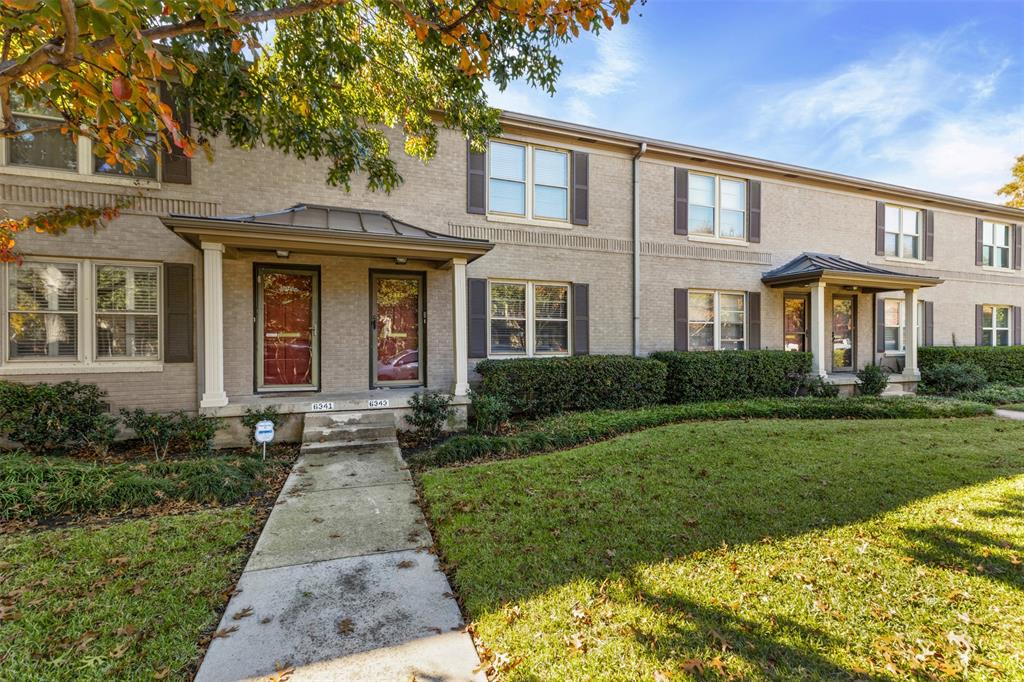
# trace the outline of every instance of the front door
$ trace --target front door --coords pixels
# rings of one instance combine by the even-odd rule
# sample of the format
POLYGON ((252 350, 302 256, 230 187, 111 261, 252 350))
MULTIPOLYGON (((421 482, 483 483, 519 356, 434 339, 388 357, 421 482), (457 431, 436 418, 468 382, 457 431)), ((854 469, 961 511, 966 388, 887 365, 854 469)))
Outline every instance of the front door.
POLYGON ((371 311, 372 385, 377 386, 405 386, 422 385, 424 381, 425 353, 422 325, 424 316, 423 277, 416 273, 372 273, 371 278, 371 311))
POLYGON ((258 266, 256 273, 256 370, 258 390, 314 390, 318 388, 319 378, 317 329, 319 318, 319 272, 314 269, 284 268, 258 266))
POLYGON ((855 340, 856 305, 854 296, 844 295, 834 295, 832 301, 832 371, 837 372, 852 372, 855 368, 855 359, 856 355, 855 340))

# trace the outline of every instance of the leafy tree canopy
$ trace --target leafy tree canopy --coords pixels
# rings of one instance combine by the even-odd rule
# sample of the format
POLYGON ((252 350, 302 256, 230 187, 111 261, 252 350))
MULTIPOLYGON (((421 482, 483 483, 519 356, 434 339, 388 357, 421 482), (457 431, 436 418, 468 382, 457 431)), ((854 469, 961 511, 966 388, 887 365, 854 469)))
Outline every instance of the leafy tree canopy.
POLYGON ((1005 205, 1018 208, 1024 208, 1024 155, 1020 155, 1016 159, 1015 163, 1011 170, 1013 179, 997 191, 997 194, 1008 197, 1005 205))
MULTIPOLYGON (((354 172, 365 172, 369 188, 388 191, 400 182, 384 128, 402 129, 405 152, 424 161, 434 155, 438 125, 457 128, 478 143, 498 130, 498 112, 488 107, 482 85, 488 78, 502 88, 519 77, 552 93, 561 67, 555 49, 585 33, 597 33, 628 21, 632 0, 0 0, 0 105, 2 112, 1 136, 21 135, 13 116, 15 109, 55 111, 60 120, 31 130, 59 129, 72 136, 88 136, 97 155, 130 171, 137 162, 139 147, 210 153, 208 140, 223 135, 232 145, 247 148, 261 143, 298 157, 328 160, 328 183, 348 187, 354 172), (161 100, 158 82, 176 82, 174 108, 161 100), (174 112, 192 111, 192 127, 185 128, 174 112)), ((94 227, 109 216, 76 208, 70 219, 50 210, 44 219, 0 220, 0 261, 13 259, 15 234, 24 228, 50 232, 50 226, 75 223, 94 227)))

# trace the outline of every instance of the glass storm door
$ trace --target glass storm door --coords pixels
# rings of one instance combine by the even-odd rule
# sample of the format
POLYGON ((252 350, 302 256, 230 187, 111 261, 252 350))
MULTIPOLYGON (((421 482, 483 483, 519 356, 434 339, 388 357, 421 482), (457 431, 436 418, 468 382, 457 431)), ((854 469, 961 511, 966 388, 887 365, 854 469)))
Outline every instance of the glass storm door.
POLYGON ((372 303, 372 385, 423 385, 424 352, 422 328, 423 312, 423 277, 417 274, 384 274, 374 273, 371 279, 372 303))
POLYGON ((314 270, 274 268, 259 268, 257 278, 257 387, 264 390, 307 390, 317 388, 319 379, 317 325, 319 315, 318 284, 318 273, 314 270))
POLYGON ((846 296, 834 295, 832 302, 832 370, 838 372, 853 371, 855 362, 855 328, 856 310, 855 301, 852 296, 846 296))
POLYGON ((807 340, 808 330, 808 316, 809 298, 805 295, 788 295, 784 295, 784 350, 789 351, 805 352, 808 348, 807 340))

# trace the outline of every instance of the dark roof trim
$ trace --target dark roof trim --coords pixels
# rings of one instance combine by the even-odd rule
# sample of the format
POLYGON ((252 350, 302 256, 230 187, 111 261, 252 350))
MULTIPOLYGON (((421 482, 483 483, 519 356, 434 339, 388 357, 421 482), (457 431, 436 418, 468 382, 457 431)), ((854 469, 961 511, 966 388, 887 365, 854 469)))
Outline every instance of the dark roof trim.
POLYGON ((779 286, 814 282, 825 279, 857 281, 876 288, 887 283, 899 283, 914 284, 918 286, 934 286, 943 282, 942 278, 904 273, 864 264, 834 255, 809 252, 802 254, 780 267, 765 273, 762 277, 762 282, 771 286, 779 286))

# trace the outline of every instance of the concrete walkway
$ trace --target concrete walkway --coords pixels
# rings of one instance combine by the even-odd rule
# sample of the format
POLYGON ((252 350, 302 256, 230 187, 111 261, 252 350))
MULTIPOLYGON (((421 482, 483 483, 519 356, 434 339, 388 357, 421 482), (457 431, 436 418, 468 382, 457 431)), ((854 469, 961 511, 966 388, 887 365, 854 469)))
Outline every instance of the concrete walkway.
POLYGON ((1024 411, 1011 410, 1005 409, 995 409, 994 414, 998 417, 1014 420, 1024 421, 1024 411))
POLYGON ((480 663, 446 579, 430 549, 432 541, 419 509, 410 476, 392 436, 391 442, 349 445, 334 452, 308 452, 300 457, 287 481, 250 558, 218 629, 231 634, 213 639, 196 679, 201 682, 265 679, 279 670, 292 668, 291 681, 321 680, 398 681, 484 681, 483 673, 473 673, 480 663))

